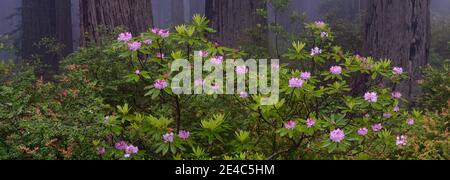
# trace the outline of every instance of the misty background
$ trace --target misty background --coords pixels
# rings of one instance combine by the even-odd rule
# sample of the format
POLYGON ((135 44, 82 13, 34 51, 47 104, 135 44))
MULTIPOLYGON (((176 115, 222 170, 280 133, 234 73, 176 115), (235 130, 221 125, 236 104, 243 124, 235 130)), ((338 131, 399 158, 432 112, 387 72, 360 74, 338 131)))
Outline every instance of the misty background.
MULTIPOLYGON (((152 0, 152 9, 154 22, 153 27, 169 28, 182 23, 189 22, 194 13, 205 14, 205 0, 152 0)), ((0 59, 16 59, 20 53, 20 42, 23 37, 21 33, 22 25, 22 19, 21 15, 22 5, 22 0, 0 0, 0 34, 3 40, 9 44, 16 46, 15 51, 6 53, 7 52, 0 53, 0 59)), ((301 25, 292 24, 289 17, 293 11, 297 11, 304 15, 306 21, 324 20, 329 10, 327 6, 335 6, 335 0, 291 0, 290 4, 285 12, 277 14, 272 7, 268 7, 268 20, 272 22, 276 21, 284 26, 288 31, 294 32, 301 25)), ((450 17, 450 0, 432 0, 432 6, 431 11, 433 24, 432 28, 436 28, 437 25, 441 24, 442 17, 450 17)), ((72 35, 73 47, 72 51, 74 51, 80 46, 80 36, 79 0, 71 0, 72 28, 72 35)), ((366 7, 364 1, 358 0, 342 0, 340 1, 350 2, 351 6, 339 7, 337 17, 352 19, 356 19, 359 12, 363 12, 366 7)), ((269 33, 269 46, 272 50, 275 40, 273 34, 269 33)))

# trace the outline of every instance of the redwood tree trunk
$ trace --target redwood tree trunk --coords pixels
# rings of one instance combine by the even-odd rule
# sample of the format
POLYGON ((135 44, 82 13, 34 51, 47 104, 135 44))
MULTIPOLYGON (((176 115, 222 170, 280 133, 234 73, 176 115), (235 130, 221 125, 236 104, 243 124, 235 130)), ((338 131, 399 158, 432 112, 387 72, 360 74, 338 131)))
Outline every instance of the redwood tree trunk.
POLYGON ((206 15, 211 21, 212 26, 217 32, 210 35, 210 38, 215 41, 217 41, 222 45, 228 46, 235 47, 241 42, 246 41, 247 36, 246 30, 253 28, 259 23, 261 23, 261 19, 256 14, 256 10, 260 8, 265 8, 265 3, 261 0, 206 0, 206 15))
POLYGON ((80 0, 80 7, 82 42, 83 45, 88 41, 100 42, 104 34, 109 32, 99 31, 99 28, 104 27, 110 31, 116 27, 125 27, 135 35, 148 29, 153 26, 152 11, 151 0, 80 0))
POLYGON ((58 42, 64 44, 64 49, 60 53, 64 56, 73 51, 72 34, 71 11, 71 5, 70 0, 23 0, 22 3, 22 56, 25 58, 29 58, 34 55, 39 55, 43 63, 52 67, 55 71, 58 67, 58 62, 60 57, 53 53, 47 53, 47 49, 37 47, 36 44, 44 38, 53 38, 58 42))
POLYGON ((430 0, 369 0, 368 5, 368 12, 366 25, 364 50, 366 55, 378 58, 387 58, 392 60, 395 66, 403 67, 406 72, 408 72, 410 79, 401 83, 396 89, 402 91, 406 98, 411 99, 420 93, 420 89, 416 82, 421 79, 420 68, 428 63, 430 52, 430 39, 431 35, 430 16, 430 0))

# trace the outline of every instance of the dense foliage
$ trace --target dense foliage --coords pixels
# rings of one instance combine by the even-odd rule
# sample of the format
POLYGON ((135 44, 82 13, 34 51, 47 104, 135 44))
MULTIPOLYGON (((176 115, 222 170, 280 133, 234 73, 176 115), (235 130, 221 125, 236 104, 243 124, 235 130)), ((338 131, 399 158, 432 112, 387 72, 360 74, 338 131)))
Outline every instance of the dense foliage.
MULTIPOLYGON (((235 95, 208 94, 190 95, 176 95, 169 86, 177 72, 170 72, 171 64, 178 59, 185 59, 190 62, 200 57, 204 63, 210 61, 224 67, 226 59, 253 58, 259 55, 221 46, 217 43, 208 41, 206 34, 215 31, 209 28, 206 18, 196 15, 191 24, 178 26, 172 31, 156 28, 137 36, 127 32, 120 33, 117 38, 100 46, 95 45, 84 48, 65 59, 58 74, 52 82, 45 81, 35 75, 40 66, 30 62, 17 65, 10 63, 0 63, 0 159, 151 159, 247 159, 251 160, 268 159, 449 159, 448 149, 448 103, 442 101, 442 95, 448 98, 448 88, 436 84, 448 82, 448 77, 440 71, 426 76, 431 80, 423 82, 425 89, 430 90, 423 99, 425 105, 432 106, 439 100, 440 111, 435 113, 411 109, 409 104, 395 88, 397 83, 408 77, 401 67, 392 67, 390 60, 381 60, 350 54, 334 43, 335 36, 328 24, 317 22, 305 25, 308 36, 292 42, 292 46, 280 57, 288 63, 297 63, 299 67, 291 68, 284 64, 271 64, 270 68, 280 71, 280 100, 274 105, 263 105, 260 100, 268 95, 259 93, 239 92, 235 95), (367 83, 368 92, 354 95, 349 87, 352 78, 362 74, 372 77, 367 83)), ((192 86, 204 86, 209 83, 219 90, 224 88, 223 84, 211 81, 204 75, 204 79, 192 79, 192 86)), ((236 74, 242 73, 242 68, 236 67, 236 74)))

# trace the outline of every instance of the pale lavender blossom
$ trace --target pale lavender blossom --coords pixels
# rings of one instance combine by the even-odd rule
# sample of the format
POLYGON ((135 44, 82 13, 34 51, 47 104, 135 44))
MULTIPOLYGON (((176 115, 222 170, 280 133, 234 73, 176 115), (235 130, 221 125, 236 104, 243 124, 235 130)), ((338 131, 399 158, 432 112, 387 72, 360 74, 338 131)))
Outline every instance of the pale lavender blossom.
POLYGON ((341 143, 345 138, 344 130, 343 132, 341 129, 337 129, 335 130, 330 133, 330 137, 331 141, 335 142, 336 143, 341 143))
POLYGON ((309 128, 313 127, 316 123, 316 121, 314 119, 310 118, 309 117, 306 121, 307 127, 309 128))
POLYGON ((399 146, 406 146, 407 144, 407 136, 401 135, 402 136, 397 136, 396 141, 396 145, 399 146))
POLYGON ((250 95, 248 93, 244 91, 245 92, 240 92, 240 98, 246 98, 250 95))
POLYGON ((120 141, 115 144, 115 148, 118 150, 126 150, 127 146, 128 146, 127 143, 123 141, 120 141))
POLYGON ((329 37, 329 34, 326 32, 321 32, 320 36, 322 36, 320 37, 324 39, 329 37))
POLYGON ((316 27, 321 28, 323 28, 327 25, 322 21, 315 21, 315 23, 316 27))
POLYGON ((162 29, 158 28, 153 28, 152 31, 153 33, 160 36, 160 37, 165 38, 169 36, 170 34, 169 30, 162 29))
POLYGON ((368 129, 366 128, 360 128, 358 131, 358 135, 362 136, 366 136, 368 133, 368 129))
POLYGON ((190 132, 185 130, 183 130, 179 132, 178 137, 184 140, 187 140, 190 136, 190 132))
POLYGON ((389 118, 393 117, 392 116, 392 114, 390 113, 383 113, 383 117, 388 119, 389 118))
POLYGON ((165 143, 172 143, 174 140, 174 133, 172 132, 170 133, 166 133, 168 134, 163 135, 163 139, 165 143))
POLYGON ((395 92, 394 92, 391 94, 393 98, 397 99, 401 99, 402 95, 402 93, 397 91, 395 92))
POLYGON ((339 75, 342 74, 342 67, 340 66, 333 66, 330 68, 330 72, 335 75, 339 75))
POLYGON ((141 73, 141 71, 139 70, 135 70, 135 72, 133 72, 137 75, 140 75, 141 73))
POLYGON ((415 120, 413 119, 408 119, 406 122, 407 124, 411 126, 415 124, 415 120))
POLYGON ((299 78, 291 78, 289 81, 289 87, 292 88, 302 88, 304 83, 304 80, 303 80, 299 78))
POLYGON ((156 80, 154 83, 154 87, 157 89, 161 90, 165 89, 168 85, 168 83, 164 80, 156 80))
POLYGON ((202 79, 197 79, 199 80, 195 80, 194 83, 195 86, 203 86, 206 82, 206 81, 202 79))
POLYGON ((139 42, 131 42, 133 43, 129 43, 128 46, 129 50, 134 51, 136 51, 140 49, 142 44, 139 42))
POLYGON ((209 53, 206 51, 199 51, 199 56, 204 58, 208 57, 209 53))
POLYGON ((224 57, 222 56, 213 56, 215 57, 211 58, 211 62, 214 64, 219 65, 223 63, 224 57))
POLYGON ((125 43, 131 40, 132 38, 132 34, 129 32, 125 32, 120 34, 119 35, 117 39, 120 43, 121 42, 125 43))
POLYGON ((315 56, 321 54, 322 52, 322 50, 318 47, 314 47, 316 48, 311 49, 311 56, 315 56))
POLYGON ((400 107, 399 106, 395 106, 393 110, 395 112, 399 112, 400 111, 400 107))
POLYGON ((366 101, 370 103, 376 103, 378 101, 378 97, 376 92, 367 92, 364 96, 365 101, 366 101))
POLYGON ((309 72, 302 72, 300 76, 301 79, 305 80, 305 81, 310 79, 311 77, 311 73, 309 72))
POLYGON ((156 55, 157 58, 163 58, 161 59, 165 58, 165 54, 163 53, 157 52, 156 55))
POLYGON ((135 146, 131 145, 128 145, 126 149, 125 150, 125 157, 127 158, 134 154, 137 154, 139 152, 139 148, 135 146))
POLYGON ((296 126, 296 122, 291 120, 292 121, 289 121, 284 124, 284 128, 291 130, 295 128, 296 126))
POLYGON ((383 127, 381 123, 377 124, 375 124, 372 126, 372 130, 376 132, 377 132, 383 129, 383 127))
POLYGON ((243 66, 237 66, 236 69, 236 73, 239 75, 243 75, 247 73, 248 71, 248 69, 246 65, 241 65, 243 66))
POLYGON ((106 150, 104 147, 99 148, 101 147, 97 148, 96 151, 97 149, 97 154, 100 155, 101 155, 105 154, 106 150))
POLYGON ((403 68, 399 67, 394 67, 393 70, 393 74, 395 75, 399 75, 403 74, 403 68))

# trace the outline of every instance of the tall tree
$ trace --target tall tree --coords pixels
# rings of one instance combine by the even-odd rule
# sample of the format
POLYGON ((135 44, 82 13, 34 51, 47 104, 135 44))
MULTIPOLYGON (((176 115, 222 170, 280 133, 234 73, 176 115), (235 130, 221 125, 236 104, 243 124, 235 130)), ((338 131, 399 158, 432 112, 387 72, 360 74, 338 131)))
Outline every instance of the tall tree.
POLYGON ((53 69, 57 69, 59 57, 53 53, 47 53, 47 49, 35 47, 36 43, 40 42, 44 38, 51 38, 65 45, 60 55, 67 55, 73 50, 72 39, 71 7, 70 0, 23 0, 22 3, 22 50, 22 56, 27 59, 33 55, 40 55, 44 64, 50 65, 53 69))
POLYGON ((84 44, 88 41, 93 41, 98 42, 102 39, 104 31, 99 31, 99 27, 106 27, 106 30, 110 30, 116 27, 123 26, 129 29, 132 33, 136 34, 144 31, 153 26, 152 11, 151 0, 80 0, 80 7, 82 42, 84 44))
POLYGON ((207 0, 205 5, 206 9, 206 16, 211 20, 211 24, 214 29, 217 30, 217 33, 211 34, 210 37, 211 39, 219 42, 223 45, 235 47, 239 44, 239 42, 245 41, 246 35, 245 30, 256 27, 256 25, 262 20, 256 14, 256 10, 260 8, 265 8, 265 3, 261 0, 207 0))
POLYGON ((416 95, 420 93, 420 89, 417 85, 417 81, 421 79, 420 68, 428 63, 430 52, 430 39, 431 35, 430 16, 430 0, 369 0, 365 34, 364 50, 366 55, 378 58, 387 58, 392 60, 395 66, 401 66, 410 76, 409 80, 401 83, 396 89, 401 90, 406 97, 411 99, 416 95))

